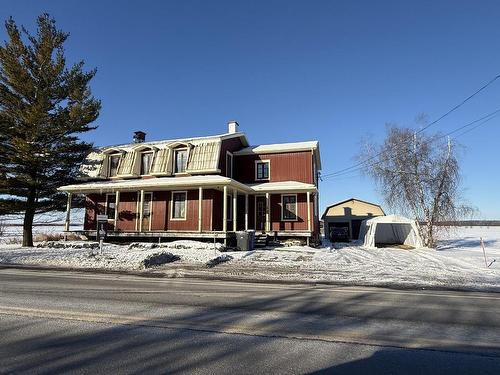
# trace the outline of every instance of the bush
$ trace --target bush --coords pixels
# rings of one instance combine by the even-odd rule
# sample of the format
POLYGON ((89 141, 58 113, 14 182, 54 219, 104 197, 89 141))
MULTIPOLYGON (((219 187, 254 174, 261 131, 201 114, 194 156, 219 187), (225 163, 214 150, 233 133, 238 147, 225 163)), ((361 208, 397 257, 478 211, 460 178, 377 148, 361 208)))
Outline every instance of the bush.
POLYGON ((173 262, 180 260, 180 257, 169 252, 161 252, 159 253, 151 254, 142 261, 142 264, 144 268, 149 268, 173 262))
POLYGON ((227 262, 233 259, 233 257, 227 254, 224 254, 212 259, 206 263, 206 267, 209 268, 215 267, 216 265, 227 262))

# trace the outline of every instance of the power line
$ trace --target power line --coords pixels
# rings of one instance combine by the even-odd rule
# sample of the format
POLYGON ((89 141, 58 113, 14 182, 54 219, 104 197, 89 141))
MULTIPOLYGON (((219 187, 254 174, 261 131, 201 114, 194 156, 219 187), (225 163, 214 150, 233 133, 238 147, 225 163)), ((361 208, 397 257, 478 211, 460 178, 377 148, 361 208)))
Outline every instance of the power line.
MULTIPOLYGON (((485 84, 458 104, 453 107, 441 116, 415 133, 419 134, 426 130, 452 113, 462 106, 470 100, 488 87, 500 78, 500 74, 499 74, 485 84)), ((358 167, 363 165, 367 162, 376 158, 380 155, 380 153, 370 157, 351 166, 322 176, 324 178, 330 177, 338 174, 358 167)))
MULTIPOLYGON (((479 127, 492 120, 500 115, 500 107, 499 109, 457 128, 451 131, 436 138, 434 141, 437 141, 456 133, 469 127, 472 125, 477 124, 477 125, 464 131, 453 137, 455 139, 479 127)), ((334 174, 323 175, 321 179, 328 179, 335 178, 343 176, 363 170, 366 166, 362 165, 354 169, 342 171, 334 174)), ((381 152, 366 160, 373 159, 381 155, 381 152)), ((368 165, 368 166, 372 166, 380 163, 380 161, 376 161, 368 165)))

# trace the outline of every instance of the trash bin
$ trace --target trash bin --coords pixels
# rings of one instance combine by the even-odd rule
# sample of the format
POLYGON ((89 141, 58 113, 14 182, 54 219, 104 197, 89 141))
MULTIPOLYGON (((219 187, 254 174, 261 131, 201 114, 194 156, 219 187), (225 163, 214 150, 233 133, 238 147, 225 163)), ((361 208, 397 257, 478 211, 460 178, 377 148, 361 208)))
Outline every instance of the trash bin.
POLYGON ((236 233, 236 237, 237 243, 236 245, 238 249, 244 251, 248 251, 248 244, 249 246, 248 239, 248 233, 244 231, 237 231, 236 233))
POLYGON ((248 240, 248 251, 254 250, 255 246, 255 230, 247 230, 248 240))
POLYGON ((237 244, 236 245, 239 250, 246 251, 250 251, 254 249, 255 234, 255 230, 250 230, 246 231, 237 231, 236 234, 236 240, 237 244))

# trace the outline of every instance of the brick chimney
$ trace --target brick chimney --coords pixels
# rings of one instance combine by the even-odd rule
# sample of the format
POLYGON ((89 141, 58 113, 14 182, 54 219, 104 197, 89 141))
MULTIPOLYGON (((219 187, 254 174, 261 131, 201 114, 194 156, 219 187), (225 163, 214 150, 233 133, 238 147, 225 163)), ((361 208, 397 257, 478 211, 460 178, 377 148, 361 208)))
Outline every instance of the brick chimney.
POLYGON ((146 133, 141 131, 135 131, 134 134, 133 139, 134 143, 141 143, 145 141, 146 133))
POLYGON ((237 121, 236 121, 233 120, 228 122, 228 133, 233 134, 238 132, 239 125, 237 121))

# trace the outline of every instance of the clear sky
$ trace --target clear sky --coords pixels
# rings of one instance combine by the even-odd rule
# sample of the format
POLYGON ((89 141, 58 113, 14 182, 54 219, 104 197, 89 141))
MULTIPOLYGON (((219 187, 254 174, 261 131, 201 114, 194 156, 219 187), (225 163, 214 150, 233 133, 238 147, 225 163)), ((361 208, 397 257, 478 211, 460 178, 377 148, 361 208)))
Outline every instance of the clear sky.
MULTIPOLYGON (((88 67, 97 67, 98 73, 92 84, 94 95, 102 100, 103 107, 97 130, 84 136, 98 145, 130 142, 134 130, 144 130, 149 140, 224 133, 227 120, 236 119, 252 144, 308 140, 320 140, 324 175, 355 164, 353 158, 363 137, 382 139, 387 121, 414 127, 414 117, 426 112, 431 120, 437 118, 500 73, 500 1, 494 1, 214 1, 76 1, 2 0, 0 7, 0 19, 10 16, 33 32, 37 14, 47 12, 56 18, 59 27, 71 33, 65 49, 70 60, 84 59, 88 67)), ((461 154, 464 193, 469 202, 479 209, 481 218, 500 219, 500 121, 499 117, 457 139, 465 146, 461 154)), ((352 197, 379 202, 380 198, 370 179, 352 173, 321 182, 321 206, 352 197)), ((478 96, 428 130, 446 132, 500 108, 500 83, 499 79, 478 96)), ((2 27, 0 39, 5 40, 5 31, 2 27)))

